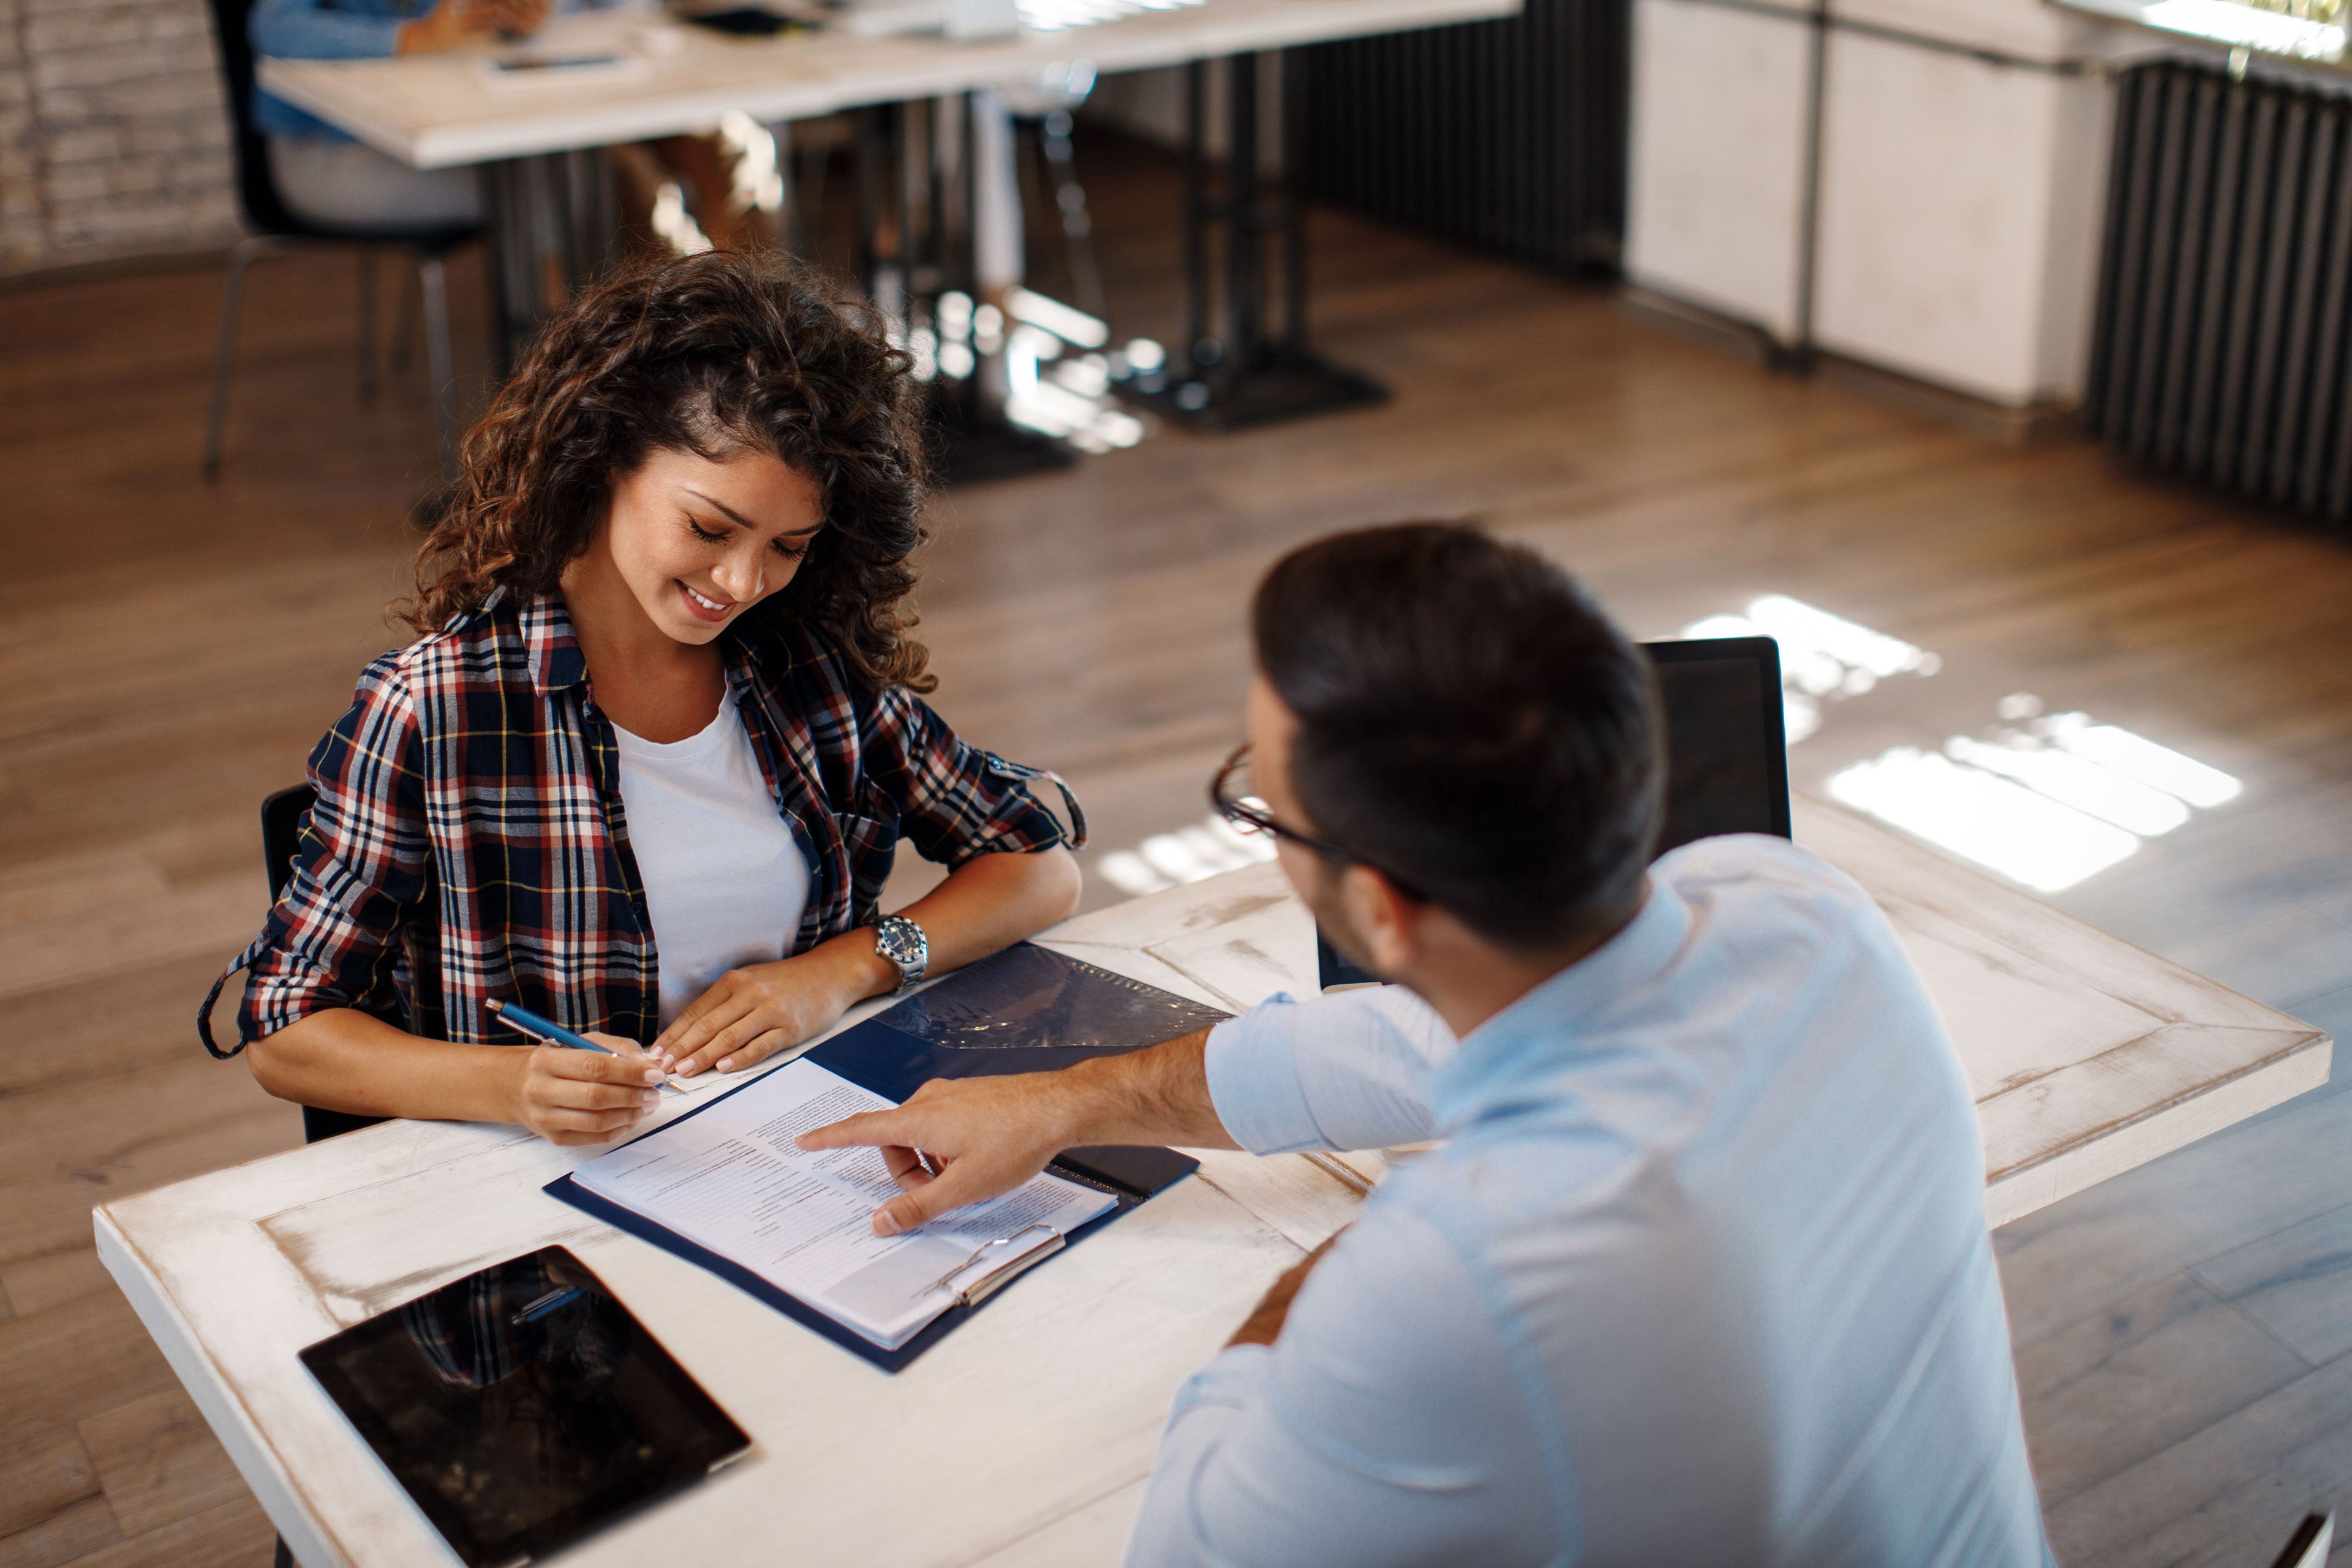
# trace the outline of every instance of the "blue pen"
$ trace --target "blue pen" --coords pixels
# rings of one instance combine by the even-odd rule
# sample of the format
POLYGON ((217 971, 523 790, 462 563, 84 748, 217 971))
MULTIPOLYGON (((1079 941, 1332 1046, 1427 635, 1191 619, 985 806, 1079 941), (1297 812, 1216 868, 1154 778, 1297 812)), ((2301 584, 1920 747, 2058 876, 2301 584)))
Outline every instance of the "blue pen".
MULTIPOLYGON (((521 1032, 550 1044, 609 1055, 620 1054, 545 1019, 516 1004, 492 999, 486 1004, 488 1009, 521 1032)), ((685 1092, 665 1079, 660 1087, 671 1093, 685 1092)))

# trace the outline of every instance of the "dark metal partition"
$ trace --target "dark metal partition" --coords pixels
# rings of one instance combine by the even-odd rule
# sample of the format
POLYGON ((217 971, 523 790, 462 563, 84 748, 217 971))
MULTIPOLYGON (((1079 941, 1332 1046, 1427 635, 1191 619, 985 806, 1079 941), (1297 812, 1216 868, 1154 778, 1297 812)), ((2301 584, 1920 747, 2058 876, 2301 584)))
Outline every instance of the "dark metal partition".
POLYGON ((1293 51, 1288 89, 1297 94, 1298 186, 1309 194, 1504 254, 1560 269, 1613 271, 1618 260, 1625 201, 1631 0, 1528 0, 1519 17, 1305 47, 1293 51))
POLYGON ((2198 66, 2164 62, 2127 69, 2117 78, 2116 128, 2095 337, 2081 425, 2139 460, 2263 500, 2342 520, 2352 516, 2352 100, 2295 86, 2240 79, 2198 66))

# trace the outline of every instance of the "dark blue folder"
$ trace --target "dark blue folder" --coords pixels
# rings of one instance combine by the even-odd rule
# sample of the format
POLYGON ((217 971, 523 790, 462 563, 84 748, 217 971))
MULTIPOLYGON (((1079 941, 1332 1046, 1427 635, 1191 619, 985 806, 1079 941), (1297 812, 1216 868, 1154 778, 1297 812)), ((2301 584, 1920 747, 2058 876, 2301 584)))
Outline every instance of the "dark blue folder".
MULTIPOLYGON (((1228 1015, 1030 943, 1022 943, 958 973, 812 1050, 807 1058, 892 1101, 902 1101, 930 1079, 1055 1070, 1095 1057, 1120 1054, 1214 1025, 1228 1015)), ((543 1189, 551 1195, 718 1275, 832 1342, 895 1373, 987 1305, 953 1307, 896 1351, 887 1351, 751 1271, 659 1225, 591 1193, 566 1175, 543 1189)), ((1066 1150, 1049 1168, 1054 1173, 1113 1194, 1117 1205, 1065 1238, 1072 1246, 1196 1169, 1198 1162, 1161 1148, 1105 1147, 1066 1150)), ((682 1121, 740 1090, 730 1090, 677 1118, 682 1121)))

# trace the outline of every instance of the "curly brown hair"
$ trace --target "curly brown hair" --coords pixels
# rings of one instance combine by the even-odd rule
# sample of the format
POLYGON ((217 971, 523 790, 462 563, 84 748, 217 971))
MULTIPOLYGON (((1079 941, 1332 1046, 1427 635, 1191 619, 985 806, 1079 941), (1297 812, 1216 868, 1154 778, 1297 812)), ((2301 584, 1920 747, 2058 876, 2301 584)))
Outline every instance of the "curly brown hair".
POLYGON ((436 631, 501 589, 530 596, 554 592, 564 567, 584 552, 606 515, 613 487, 657 449, 688 450, 715 460, 746 449, 769 450, 821 489, 827 523, 789 585, 744 617, 793 616, 828 634, 856 677, 873 689, 934 689, 926 649, 908 635, 917 617, 908 599, 918 576, 908 559, 926 536, 918 517, 925 486, 919 385, 910 378, 910 356, 887 342, 879 315, 803 266, 769 253, 716 252, 637 263, 583 293, 542 328, 526 360, 462 441, 460 479, 417 556, 417 595, 393 607, 418 633, 436 631))

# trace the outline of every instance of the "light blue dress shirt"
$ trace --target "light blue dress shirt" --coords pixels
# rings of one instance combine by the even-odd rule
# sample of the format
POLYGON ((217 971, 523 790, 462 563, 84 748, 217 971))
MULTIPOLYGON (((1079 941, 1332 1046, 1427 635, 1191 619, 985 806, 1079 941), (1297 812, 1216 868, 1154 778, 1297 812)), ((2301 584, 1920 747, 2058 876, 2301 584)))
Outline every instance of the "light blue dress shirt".
POLYGON ((1987 1233, 1981 1144, 1966 1081, 1932 1005, 1885 921, 1857 887, 1807 851, 1773 838, 1702 840, 1659 861, 1644 909, 1615 939, 1491 1019, 1453 1051, 1428 1011, 1388 991, 1270 1002, 1212 1033, 1206 1068, 1217 1111, 1237 1141, 1258 1152, 1449 1140, 1386 1180, 1299 1292, 1276 1346, 1226 1350, 1179 1393, 1129 1554, 1135 1568, 1562 1564, 2047 1567, 2052 1563, 2023 1440, 2005 1318, 1987 1233))

